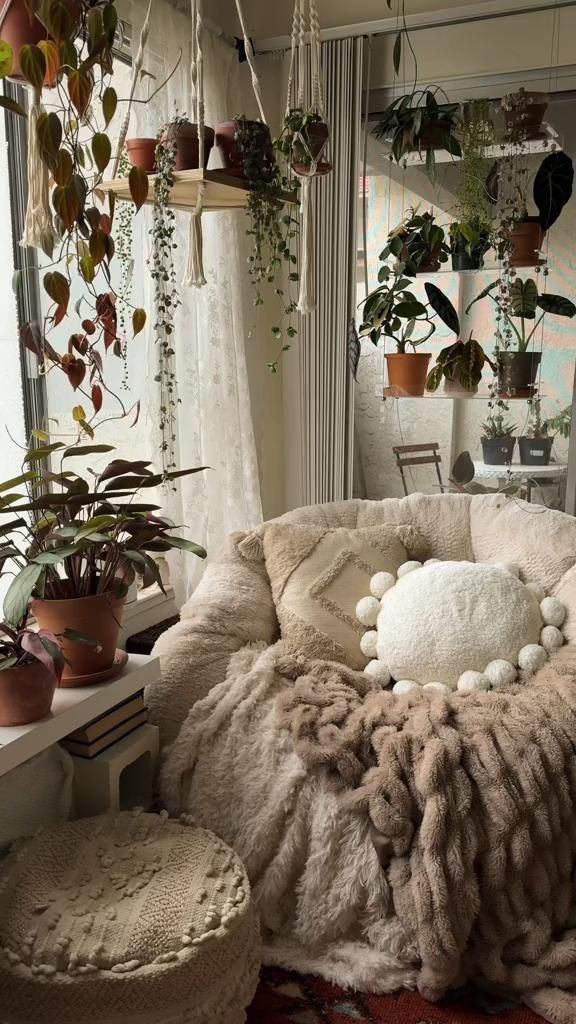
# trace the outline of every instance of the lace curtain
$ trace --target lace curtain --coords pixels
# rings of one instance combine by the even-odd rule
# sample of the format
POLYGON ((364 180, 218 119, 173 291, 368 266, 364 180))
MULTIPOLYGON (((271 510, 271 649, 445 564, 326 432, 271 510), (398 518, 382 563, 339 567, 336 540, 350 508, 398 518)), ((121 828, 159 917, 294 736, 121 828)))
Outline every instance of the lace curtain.
MULTIPOLYGON (((244 214, 240 213, 208 213, 203 216, 205 288, 188 288, 182 284, 187 262, 190 216, 184 213, 176 215, 176 261, 182 304, 175 315, 175 342, 178 388, 177 463, 180 468, 203 465, 211 468, 178 482, 176 491, 167 490, 162 500, 175 523, 187 526, 186 536, 204 545, 212 556, 230 531, 253 529, 262 519, 258 468, 252 424, 245 347, 249 328, 244 318, 242 289, 246 287, 244 252, 244 214)), ((144 61, 145 75, 138 86, 137 99, 146 99, 171 72, 181 52, 180 63, 167 85, 149 102, 135 104, 129 136, 155 136, 159 127, 176 113, 191 113, 190 58, 191 20, 164 2, 154 2, 151 28, 144 61)), ((229 45, 205 29, 203 35, 206 123, 212 126, 236 113, 240 95, 237 54, 229 45)), ((133 297, 149 312, 147 346, 147 387, 142 424, 155 457, 161 440, 158 428, 159 397, 154 382, 157 364, 152 327, 154 319, 150 276, 143 272, 141 284, 142 295, 133 297)), ((170 576, 179 605, 190 595, 205 565, 193 556, 175 551, 170 558, 170 576)), ((135 219, 134 260, 145 262, 150 249, 150 207, 135 219)), ((135 53, 147 2, 132 0, 127 15, 132 26, 132 45, 135 53)), ((213 154, 209 166, 218 166, 213 154)))

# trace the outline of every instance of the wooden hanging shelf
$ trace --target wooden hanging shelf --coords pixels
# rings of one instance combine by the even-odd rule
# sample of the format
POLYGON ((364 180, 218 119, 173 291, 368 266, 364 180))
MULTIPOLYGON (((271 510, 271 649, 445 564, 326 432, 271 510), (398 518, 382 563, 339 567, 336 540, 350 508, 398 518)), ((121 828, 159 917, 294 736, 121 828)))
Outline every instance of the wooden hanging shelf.
MULTIPOLYGON (((233 176, 222 170, 207 170, 203 172, 199 169, 175 172, 170 204, 171 208, 191 212, 196 206, 199 187, 203 181, 206 185, 203 207, 204 211, 211 212, 245 208, 248 202, 249 190, 245 180, 233 176)), ((118 178, 103 183, 99 186, 103 191, 112 192, 120 199, 131 200, 128 178, 118 178)), ((296 193, 283 192, 281 196, 284 203, 295 204, 299 201, 296 193)), ((149 191, 147 204, 154 203, 154 175, 149 175, 149 191)))

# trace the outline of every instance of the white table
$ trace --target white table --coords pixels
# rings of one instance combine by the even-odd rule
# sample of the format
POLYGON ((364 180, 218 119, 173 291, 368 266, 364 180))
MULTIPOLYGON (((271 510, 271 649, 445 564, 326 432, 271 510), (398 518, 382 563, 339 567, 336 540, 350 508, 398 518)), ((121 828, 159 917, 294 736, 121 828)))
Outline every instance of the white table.
POLYGON ((475 480, 498 479, 498 486, 503 486, 512 479, 526 481, 526 498, 530 502, 533 487, 541 483, 560 481, 567 476, 568 465, 561 463, 550 463, 544 466, 528 465, 513 462, 509 465, 494 466, 488 465, 481 461, 474 461, 475 480))
POLYGON ((160 660, 144 655, 130 655, 128 662, 121 675, 111 682, 98 685, 73 688, 57 688, 50 715, 37 722, 15 727, 0 727, 0 776, 6 773, 60 740, 65 736, 106 712, 159 678, 160 672, 160 660))

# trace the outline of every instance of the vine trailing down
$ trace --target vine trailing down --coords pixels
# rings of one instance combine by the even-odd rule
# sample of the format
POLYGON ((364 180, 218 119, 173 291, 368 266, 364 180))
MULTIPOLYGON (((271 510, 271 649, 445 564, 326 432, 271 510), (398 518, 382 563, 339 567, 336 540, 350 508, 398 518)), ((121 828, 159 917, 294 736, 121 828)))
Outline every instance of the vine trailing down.
MULTIPOLYGON (((38 156, 36 173, 42 177, 41 193, 45 197, 44 226, 36 241, 50 261, 41 284, 51 303, 41 323, 25 322, 21 329, 21 344, 37 357, 41 373, 60 372, 66 376, 73 391, 89 402, 89 413, 78 403, 73 411, 79 435, 93 436, 95 428, 108 417, 138 416, 139 403, 130 410, 105 382, 104 358, 109 351, 121 358, 126 349, 128 331, 118 329, 118 294, 111 283, 111 265, 116 249, 113 233, 115 205, 113 196, 105 197, 101 186, 111 158, 111 141, 107 131, 117 109, 118 96, 111 82, 114 72, 113 48, 119 20, 114 0, 75 0, 74 4, 56 0, 30 1, 31 27, 47 36, 38 43, 25 44, 16 53, 5 39, 0 39, 0 77, 8 77, 16 66, 32 90, 30 118, 31 144, 38 156), (68 339, 63 351, 58 351, 56 328, 69 323, 68 339), (70 306, 72 285, 79 280, 83 293, 71 311, 70 306), (53 89, 48 113, 40 105, 41 94, 44 87, 53 89)), ((132 337, 144 329, 146 312, 130 307, 132 337)), ((4 95, 0 103, 14 114, 26 116, 26 110, 4 95)), ((131 178, 131 190, 138 210, 142 204, 142 183, 131 178)), ((19 288, 25 269, 15 278, 15 288, 19 288)))

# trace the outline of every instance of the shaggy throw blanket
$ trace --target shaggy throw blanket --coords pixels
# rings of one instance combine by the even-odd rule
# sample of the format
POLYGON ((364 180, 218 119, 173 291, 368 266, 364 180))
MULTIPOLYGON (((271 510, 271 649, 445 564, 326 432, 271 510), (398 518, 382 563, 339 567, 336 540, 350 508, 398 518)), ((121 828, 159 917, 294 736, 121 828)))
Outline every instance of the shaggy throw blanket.
POLYGON ((376 687, 367 677, 336 665, 287 657, 279 643, 271 649, 246 648, 231 660, 228 679, 194 706, 168 756, 162 776, 162 795, 172 813, 186 811, 227 840, 245 861, 267 933, 267 962, 320 972, 334 980, 381 992, 415 985, 430 1000, 471 976, 518 992, 531 1007, 555 1024, 575 1024, 576 1008, 576 932, 568 930, 574 901, 572 874, 576 856, 576 661, 572 646, 563 650, 525 686, 509 692, 396 697, 376 687))

